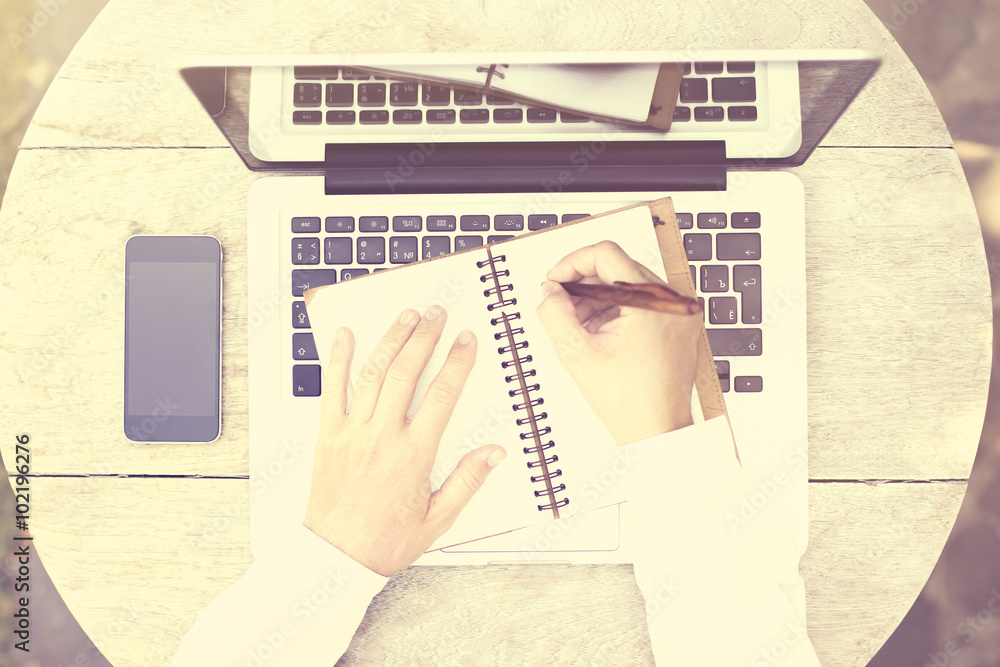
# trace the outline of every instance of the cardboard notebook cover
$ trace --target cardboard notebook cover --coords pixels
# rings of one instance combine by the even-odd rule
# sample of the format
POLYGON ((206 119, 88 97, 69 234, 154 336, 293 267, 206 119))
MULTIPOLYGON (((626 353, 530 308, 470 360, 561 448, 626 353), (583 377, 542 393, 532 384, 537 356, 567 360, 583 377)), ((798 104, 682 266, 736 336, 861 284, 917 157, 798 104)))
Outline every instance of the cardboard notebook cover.
POLYGON ((408 75, 404 72, 381 68, 364 68, 365 70, 382 74, 387 74, 406 80, 445 84, 452 88, 481 93, 494 92, 521 104, 535 105, 566 112, 585 117, 595 121, 629 125, 638 127, 647 126, 666 131, 670 129, 683 75, 683 66, 675 63, 661 63, 652 95, 648 118, 643 122, 588 113, 569 107, 560 106, 551 102, 517 95, 504 90, 494 90, 487 79, 486 85, 476 86, 463 81, 454 81, 444 78, 408 75))

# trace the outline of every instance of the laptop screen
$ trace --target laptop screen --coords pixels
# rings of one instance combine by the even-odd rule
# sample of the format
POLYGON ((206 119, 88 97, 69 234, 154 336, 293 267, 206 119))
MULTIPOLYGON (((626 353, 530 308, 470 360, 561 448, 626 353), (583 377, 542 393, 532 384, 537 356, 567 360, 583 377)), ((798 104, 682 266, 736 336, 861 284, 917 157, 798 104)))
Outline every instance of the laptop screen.
POLYGON ((378 54, 302 58, 208 59, 181 70, 186 82, 250 170, 270 172, 325 172, 329 193, 539 191, 546 182, 568 181, 564 189, 643 190, 723 187, 725 170, 781 168, 800 165, 806 160, 879 66, 878 55, 860 51, 796 52, 717 51, 692 53, 378 54), (407 176, 394 184, 386 171, 407 176))

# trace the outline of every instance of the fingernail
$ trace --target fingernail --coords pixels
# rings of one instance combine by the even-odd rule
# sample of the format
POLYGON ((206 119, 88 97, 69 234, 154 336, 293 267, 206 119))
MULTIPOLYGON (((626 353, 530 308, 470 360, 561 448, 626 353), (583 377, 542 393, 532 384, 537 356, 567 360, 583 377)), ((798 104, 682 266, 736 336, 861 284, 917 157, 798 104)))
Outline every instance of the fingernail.
POLYGON ((335 342, 339 344, 343 342, 345 338, 346 334, 346 329, 342 327, 336 331, 335 338, 335 342))
POLYGON ((506 458, 506 453, 504 449, 498 448, 493 451, 489 456, 487 460, 487 465, 492 468, 499 464, 503 460, 506 458))
POLYGON ((463 330, 458 337, 458 343, 461 345, 467 345, 471 343, 474 337, 472 332, 468 330, 463 330))
POLYGON ((399 320, 399 324, 406 325, 412 323, 418 316, 416 312, 412 310, 408 309, 401 313, 399 320))
POLYGON ((549 295, 555 288, 557 284, 553 281, 544 281, 541 286, 541 290, 544 296, 549 295))
POLYGON ((440 316, 445 310, 439 306, 434 305, 427 310, 425 314, 425 320, 433 320, 440 316))

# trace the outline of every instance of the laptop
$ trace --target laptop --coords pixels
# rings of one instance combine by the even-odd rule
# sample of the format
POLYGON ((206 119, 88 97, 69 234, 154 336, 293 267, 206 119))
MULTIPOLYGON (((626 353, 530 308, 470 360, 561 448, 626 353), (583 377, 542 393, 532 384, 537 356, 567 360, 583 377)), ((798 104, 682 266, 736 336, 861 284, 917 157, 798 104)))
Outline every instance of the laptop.
MULTIPOLYGON (((302 297, 305 290, 660 197, 672 196, 733 428, 748 471, 762 481, 762 499, 749 498, 733 511, 734 520, 748 520, 758 511, 785 512, 804 552, 808 533, 807 475, 805 199, 801 182, 785 169, 803 164, 880 64, 877 53, 854 51, 730 51, 611 53, 397 54, 199 59, 181 73, 248 168, 266 175, 254 183, 247 196, 247 236, 251 547, 259 555, 275 534, 304 517, 318 429, 323 378, 302 297), (680 62, 685 71, 669 131, 590 119, 565 111, 399 74, 496 65, 608 70, 680 62)), ((425 554, 418 564, 482 564, 506 562, 631 563, 622 525, 628 507, 616 505, 425 554)), ((388 318, 373 295, 372 317, 388 318)))

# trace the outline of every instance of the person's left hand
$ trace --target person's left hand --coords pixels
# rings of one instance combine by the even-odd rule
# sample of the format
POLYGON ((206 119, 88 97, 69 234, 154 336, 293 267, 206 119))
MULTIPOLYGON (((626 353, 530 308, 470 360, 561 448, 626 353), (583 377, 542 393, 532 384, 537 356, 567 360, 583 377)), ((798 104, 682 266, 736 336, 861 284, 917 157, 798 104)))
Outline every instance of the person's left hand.
POLYGON ((386 333, 375 353, 362 370, 349 414, 346 409, 348 373, 353 353, 353 336, 347 328, 338 330, 326 373, 320 434, 317 444, 312 484, 304 526, 370 569, 386 577, 412 563, 449 528, 493 468, 506 454, 501 446, 485 445, 465 455, 437 492, 432 492, 429 477, 438 445, 476 358, 476 339, 470 330, 461 332, 411 421, 406 416, 418 381, 440 337, 447 316, 443 308, 432 306, 422 319, 415 311, 406 309, 386 333))

